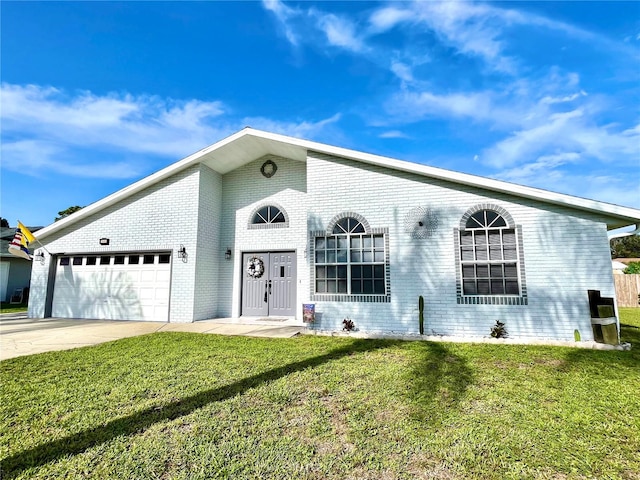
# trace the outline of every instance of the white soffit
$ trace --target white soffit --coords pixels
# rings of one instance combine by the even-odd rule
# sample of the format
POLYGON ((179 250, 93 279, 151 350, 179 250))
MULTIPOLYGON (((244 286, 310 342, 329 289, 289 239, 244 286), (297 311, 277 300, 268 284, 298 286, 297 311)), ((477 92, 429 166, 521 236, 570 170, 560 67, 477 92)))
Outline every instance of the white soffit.
POLYGON ((268 154, 306 162, 306 149, 301 146, 293 145, 287 142, 268 139, 251 135, 247 135, 234 142, 227 144, 203 154, 197 161, 220 173, 225 174, 238 168, 258 158, 260 158, 268 154))

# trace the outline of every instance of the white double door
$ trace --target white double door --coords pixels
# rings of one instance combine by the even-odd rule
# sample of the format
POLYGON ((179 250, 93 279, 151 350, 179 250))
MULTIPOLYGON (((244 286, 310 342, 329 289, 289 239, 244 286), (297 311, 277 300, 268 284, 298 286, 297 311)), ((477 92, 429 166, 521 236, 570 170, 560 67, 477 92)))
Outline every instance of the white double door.
POLYGON ((295 252, 267 252, 243 253, 242 316, 295 316, 296 310, 296 258, 295 252))

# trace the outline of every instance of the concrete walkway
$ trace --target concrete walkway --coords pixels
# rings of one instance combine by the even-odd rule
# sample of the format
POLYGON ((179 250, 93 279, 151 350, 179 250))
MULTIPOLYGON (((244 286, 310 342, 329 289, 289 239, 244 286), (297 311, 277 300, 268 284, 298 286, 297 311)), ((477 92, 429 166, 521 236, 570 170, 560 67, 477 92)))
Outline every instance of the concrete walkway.
POLYGON ((63 319, 48 318, 44 319, 29 319, 24 312, 19 314, 0 314, 0 360, 38 353, 63 350, 92 345, 124 338, 158 332, 182 332, 209 333, 225 335, 238 335, 258 337, 289 338, 298 334, 305 328, 300 326, 262 325, 252 325, 217 322, 213 320, 200 321, 186 324, 158 322, 63 319))

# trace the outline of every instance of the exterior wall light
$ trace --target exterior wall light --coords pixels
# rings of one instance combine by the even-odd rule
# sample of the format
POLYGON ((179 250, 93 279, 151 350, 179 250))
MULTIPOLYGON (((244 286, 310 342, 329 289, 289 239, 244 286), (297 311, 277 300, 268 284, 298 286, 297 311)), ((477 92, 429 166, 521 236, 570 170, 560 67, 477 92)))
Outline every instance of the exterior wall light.
POLYGON ((225 253, 225 258, 226 260, 230 260, 232 255, 232 252, 230 248, 227 248, 226 252, 225 253))
POLYGON ((181 244, 179 249, 178 250, 177 255, 178 253, 178 258, 185 259, 187 258, 188 254, 187 254, 185 246, 181 244))
POLYGON ((35 257, 34 257, 36 261, 41 262, 39 263, 44 264, 45 260, 44 252, 40 251, 36 253, 35 257))

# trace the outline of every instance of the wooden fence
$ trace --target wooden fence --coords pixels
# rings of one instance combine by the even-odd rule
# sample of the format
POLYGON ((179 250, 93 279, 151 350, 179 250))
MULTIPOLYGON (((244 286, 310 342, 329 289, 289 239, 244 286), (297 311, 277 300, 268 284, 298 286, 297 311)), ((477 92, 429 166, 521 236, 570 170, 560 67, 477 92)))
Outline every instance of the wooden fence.
POLYGON ((617 303, 619 307, 640 307, 640 274, 617 274, 614 275, 617 303))

